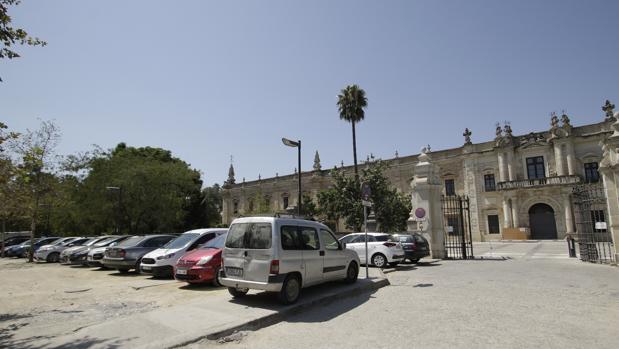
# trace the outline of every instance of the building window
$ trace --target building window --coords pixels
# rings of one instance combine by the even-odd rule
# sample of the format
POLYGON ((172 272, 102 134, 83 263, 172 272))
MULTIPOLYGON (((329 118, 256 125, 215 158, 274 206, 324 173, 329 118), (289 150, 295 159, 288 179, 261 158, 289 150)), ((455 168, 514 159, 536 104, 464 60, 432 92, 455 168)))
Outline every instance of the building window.
POLYGON ((285 196, 284 198, 283 196, 283 209, 287 209, 289 205, 289 197, 285 196))
POLYGON ((238 201, 235 200, 233 203, 233 212, 234 214, 238 214, 238 201))
POLYGON ((499 216, 497 215, 489 215, 487 216, 488 224, 488 233, 491 234, 498 234, 500 233, 499 216))
POLYGON ((485 191, 487 192, 496 191, 495 177, 494 174, 485 174, 484 177, 485 191))
POLYGON ((591 210, 590 212, 592 225, 593 229, 593 232, 597 233, 602 232, 607 232, 607 223, 606 223, 604 210, 591 210))
POLYGON ((531 179, 545 178, 545 172, 543 156, 536 157, 531 157, 526 159, 528 178, 531 179))
POLYGON ((449 196, 453 196, 456 195, 455 190, 455 184, 454 179, 446 179, 445 182, 445 195, 449 196))
POLYGON ((455 216, 448 216, 447 219, 447 233, 450 235, 457 235, 455 236, 461 235, 461 228, 460 221, 459 217, 455 216))
POLYGON ((585 174, 585 181, 588 183, 594 183, 599 181, 598 163, 596 162, 592 162, 590 163, 586 163, 584 164, 585 174))

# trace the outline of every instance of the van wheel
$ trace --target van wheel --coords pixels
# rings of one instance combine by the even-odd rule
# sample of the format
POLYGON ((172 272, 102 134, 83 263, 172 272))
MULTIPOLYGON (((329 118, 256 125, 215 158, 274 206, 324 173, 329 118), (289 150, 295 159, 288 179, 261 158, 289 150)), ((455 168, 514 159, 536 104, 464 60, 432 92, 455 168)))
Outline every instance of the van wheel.
POLYGON ((282 288, 278 295, 280 301, 285 304, 291 304, 295 303, 298 299, 300 295, 301 288, 301 284, 298 276, 294 275, 289 275, 285 280, 282 286, 282 288))
POLYGON ((46 259, 46 261, 50 263, 54 263, 59 262, 59 253, 55 252, 50 254, 49 254, 46 259))
POLYGON ((355 283, 358 277, 359 269, 356 263, 355 262, 351 262, 348 267, 346 277, 344 281, 349 284, 355 283))
POLYGON ((228 287, 228 292, 235 298, 239 298, 243 297, 248 293, 248 289, 239 289, 232 287, 228 287))
POLYGON ((384 268, 387 264, 387 259, 383 254, 379 253, 373 255, 371 260, 373 265, 379 268, 384 268))

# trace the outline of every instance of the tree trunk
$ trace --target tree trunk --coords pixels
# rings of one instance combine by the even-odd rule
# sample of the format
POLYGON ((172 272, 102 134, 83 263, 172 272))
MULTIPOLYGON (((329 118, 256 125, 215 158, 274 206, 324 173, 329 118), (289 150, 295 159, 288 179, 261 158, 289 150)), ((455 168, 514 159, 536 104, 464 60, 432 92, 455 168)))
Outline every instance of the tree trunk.
POLYGON ((34 262, 33 261, 34 249, 34 236, 36 228, 36 219, 38 212, 39 201, 39 197, 38 194, 35 194, 35 203, 31 220, 30 244, 29 256, 28 258, 30 263, 34 262))
POLYGON ((354 120, 350 123, 352 123, 352 128, 353 148, 354 166, 355 178, 358 183, 359 181, 358 168, 357 163, 356 140, 355 121, 354 120))
POLYGON ((2 222, 2 226, 1 237, 0 236, 1 241, 0 245, 1 249, 0 252, 0 256, 3 258, 5 255, 4 249, 5 247, 5 233, 6 227, 5 222, 6 224, 6 219, 3 218, 2 222))

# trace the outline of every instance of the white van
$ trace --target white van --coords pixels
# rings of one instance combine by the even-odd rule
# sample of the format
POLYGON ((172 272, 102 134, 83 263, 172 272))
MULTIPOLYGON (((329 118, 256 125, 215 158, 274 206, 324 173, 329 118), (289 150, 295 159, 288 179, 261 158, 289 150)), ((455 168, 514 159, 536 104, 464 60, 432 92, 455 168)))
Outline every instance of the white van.
POLYGON ((174 267, 179 259, 187 252, 195 249, 216 237, 227 232, 227 229, 220 229, 211 228, 207 229, 198 229, 185 232, 162 247, 148 253, 141 259, 140 270, 142 273, 153 274, 154 277, 170 277, 174 275, 174 267))
POLYGON ((269 217, 247 217, 235 219, 231 224, 222 254, 222 268, 220 272, 220 283, 227 287, 232 297, 242 297, 251 289, 255 289, 276 292, 282 302, 288 304, 296 302, 302 288, 333 280, 343 279, 351 284, 357 280, 360 265, 358 256, 354 251, 346 249, 345 244, 339 242, 327 226, 317 222, 293 218, 269 217))

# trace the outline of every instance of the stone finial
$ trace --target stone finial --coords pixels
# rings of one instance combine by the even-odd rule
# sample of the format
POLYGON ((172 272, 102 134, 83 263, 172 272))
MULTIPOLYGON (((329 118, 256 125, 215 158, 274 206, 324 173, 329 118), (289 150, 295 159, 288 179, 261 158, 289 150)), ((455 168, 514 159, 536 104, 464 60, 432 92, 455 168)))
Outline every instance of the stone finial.
POLYGON ((243 177, 242 181, 243 179, 243 183, 245 183, 246 179, 245 181, 245 177, 243 177))
POLYGON ((496 127, 495 134, 497 139, 502 137, 503 135, 503 130, 498 122, 496 123, 496 127))
POLYGON ((344 167, 344 163, 342 159, 341 162, 341 167, 344 167))
POLYGON ((261 180, 261 176, 259 173, 258 178, 259 182, 261 180))
POLYGON ((397 150, 395 152, 395 158, 399 158, 399 154, 397 150))
POLYGON ((463 135, 465 138, 465 144, 472 144, 471 139, 472 132, 467 128, 465 128, 463 135))
POLYGON ((294 170, 294 174, 297 174, 297 169, 295 166, 294 170))
POLYGON ((371 156, 367 155, 366 163, 370 162, 370 157, 371 156))
POLYGON ((570 119, 566 113, 566 111, 564 110, 561 117, 562 125, 564 127, 571 127, 570 120, 570 119))
POLYGON ((559 120, 555 112, 553 112, 549 115, 551 115, 551 128, 554 129, 558 127, 559 121, 559 120))
POLYGON ((505 122, 504 127, 504 132, 506 137, 512 137, 512 133, 511 124, 510 126, 509 122, 505 122))
POLYGON ((321 170, 321 166, 320 159, 318 151, 316 151, 315 154, 313 167, 314 171, 319 171, 321 170))
POLYGON ((614 115, 614 111, 615 105, 613 104, 608 100, 607 99, 604 106, 602 106, 602 109, 605 113, 606 120, 607 120, 611 119, 614 115))
POLYGON ((276 177, 276 178, 280 177, 278 176, 278 172, 277 171, 275 175, 276 177))

